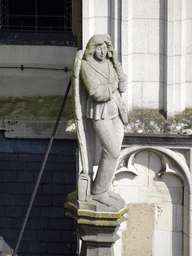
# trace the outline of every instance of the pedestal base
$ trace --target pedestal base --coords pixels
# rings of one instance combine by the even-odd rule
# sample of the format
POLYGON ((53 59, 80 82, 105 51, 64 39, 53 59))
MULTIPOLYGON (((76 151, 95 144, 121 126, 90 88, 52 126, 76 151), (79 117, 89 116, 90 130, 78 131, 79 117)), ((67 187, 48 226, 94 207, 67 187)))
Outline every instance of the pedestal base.
POLYGON ((105 245, 101 244, 99 248, 98 247, 98 243, 84 242, 83 241, 81 249, 80 256, 114 256, 114 254, 113 249, 111 245, 108 246, 107 244, 105 245))
POLYGON ((77 228, 77 230, 75 233, 82 241, 80 256, 114 256, 113 249, 113 245, 119 238, 117 231, 121 223, 127 218, 123 216, 127 211, 127 208, 123 208, 118 211, 112 212, 107 211, 103 212, 93 211, 93 207, 92 207, 94 202, 90 202, 90 207, 92 210, 89 210, 89 202, 79 202, 76 197, 76 193, 74 192, 68 196, 68 202, 64 205, 69 211, 65 214, 73 218, 77 228), (86 209, 77 208, 78 204, 80 208, 80 206, 85 206, 86 204, 86 209))

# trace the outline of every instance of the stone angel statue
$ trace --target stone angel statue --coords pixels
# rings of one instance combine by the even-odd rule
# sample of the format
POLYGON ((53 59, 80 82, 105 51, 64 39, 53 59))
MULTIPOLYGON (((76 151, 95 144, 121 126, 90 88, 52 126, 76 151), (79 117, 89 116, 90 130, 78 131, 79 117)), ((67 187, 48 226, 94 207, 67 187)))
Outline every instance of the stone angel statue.
POLYGON ((124 103, 122 102, 121 95, 127 89, 127 76, 125 75, 121 66, 117 59, 117 55, 114 49, 109 35, 94 35, 87 44, 85 51, 81 50, 77 52, 73 62, 72 80, 75 116, 79 146, 79 155, 80 159, 79 168, 80 170, 78 188, 78 200, 95 201, 107 207, 111 207, 118 202, 122 201, 121 196, 115 193, 111 190, 112 180, 115 172, 124 134, 124 124, 127 124, 127 111, 124 103), (93 167, 98 166, 95 178, 93 180, 93 167))

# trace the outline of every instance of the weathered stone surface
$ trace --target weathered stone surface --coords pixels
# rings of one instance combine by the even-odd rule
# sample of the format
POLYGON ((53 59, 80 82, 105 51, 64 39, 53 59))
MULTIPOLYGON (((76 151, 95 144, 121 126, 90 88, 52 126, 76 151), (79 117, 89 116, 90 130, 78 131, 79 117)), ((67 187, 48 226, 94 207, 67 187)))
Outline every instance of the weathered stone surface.
POLYGON ((77 52, 73 62, 72 77, 72 83, 74 100, 75 120, 79 145, 79 168, 78 197, 79 201, 90 201, 90 205, 93 205, 91 199, 100 203, 96 207, 95 211, 106 211, 103 209, 107 206, 107 211, 118 211, 122 208, 123 202, 119 195, 115 194, 111 189, 112 178, 115 172, 124 134, 124 125, 128 123, 127 116, 127 112, 125 104, 122 100, 121 93, 125 92, 127 85, 127 77, 117 59, 117 54, 112 44, 110 35, 105 34, 96 34, 91 37, 87 44, 85 51, 81 50, 77 52), (98 166, 97 172, 93 180, 93 166, 98 166), (102 210, 102 204, 104 207, 102 210))
POLYGON ((82 200, 78 200, 78 191, 75 191, 70 194, 69 193, 67 197, 68 199, 68 204, 65 206, 72 208, 74 212, 76 212, 79 216, 83 216, 83 215, 91 217, 96 217, 103 216, 103 213, 110 214, 114 213, 113 214, 114 217, 119 215, 125 207, 125 201, 121 198, 119 196, 119 199, 113 199, 114 204, 111 206, 107 206, 95 200, 91 199, 88 201, 82 200))
POLYGON ((120 194, 128 204, 128 206, 133 205, 136 207, 133 211, 133 215, 129 215, 129 211, 126 231, 122 230, 121 236, 123 237, 123 242, 126 237, 126 232, 131 236, 138 226, 137 232, 132 243, 128 243, 129 239, 123 244, 128 248, 124 255, 128 255, 129 251, 133 251, 131 255, 140 255, 140 252, 135 252, 140 245, 145 250, 145 245, 142 245, 142 241, 145 241, 146 237, 142 238, 136 243, 137 247, 134 246, 134 241, 146 233, 147 234, 149 226, 151 227, 151 241, 147 243, 151 245, 151 250, 145 251, 145 255, 170 255, 182 255, 182 239, 184 239, 182 232, 188 235, 190 231, 189 226, 190 210, 186 207, 190 206, 187 188, 184 191, 184 185, 186 181, 186 177, 188 174, 188 181, 190 184, 188 160, 188 149, 181 149, 175 148, 165 154, 162 153, 162 147, 153 148, 137 147, 135 145, 136 153, 132 147, 127 148, 122 151, 121 157, 119 161, 120 165, 116 174, 113 185, 115 190, 119 191, 120 194), (141 217, 135 216, 137 213, 137 207, 141 210, 142 205, 151 206, 153 207, 153 217, 146 217, 146 221, 144 223, 150 225, 143 229, 142 228, 144 213, 141 217), (134 226, 132 232, 130 232, 130 226, 134 226), (123 153, 127 152, 127 156, 127 159, 123 153), (183 208, 183 202, 187 206, 183 208), (153 222, 153 227, 149 224, 153 222), (183 169, 178 165, 182 165, 183 169), (132 151, 131 155, 128 153, 132 151), (136 224, 139 222, 140 226, 136 224), (161 176, 158 175, 162 172, 161 176))
MULTIPOLYGON (((87 210, 75 209, 74 204, 74 199, 70 196, 68 197, 69 201, 64 206, 69 210, 65 215, 72 217, 75 221, 77 229, 75 233, 82 241, 80 253, 81 256, 93 255, 94 256, 114 256, 113 249, 113 244, 120 238, 117 234, 118 228, 122 222, 126 219, 123 215, 127 212, 127 207, 118 212, 103 212, 93 211, 87 210), (73 202, 72 204, 71 199, 73 202)), ((77 195, 76 198, 77 201, 77 195)))
POLYGON ((192 133, 192 118, 191 114, 192 110, 188 109, 179 114, 175 115, 174 116, 173 118, 169 118, 168 120, 157 110, 149 109, 145 110, 141 109, 136 109, 128 113, 129 122, 127 126, 125 128, 125 132, 128 133, 150 134, 170 134, 187 135, 191 135, 192 133))
POLYGON ((122 244, 123 248, 123 252, 122 255, 125 256, 142 255, 151 256, 152 254, 153 231, 154 227, 154 215, 155 213, 154 204, 128 204, 127 207, 128 207, 127 222, 127 228, 125 232, 124 230, 122 244))

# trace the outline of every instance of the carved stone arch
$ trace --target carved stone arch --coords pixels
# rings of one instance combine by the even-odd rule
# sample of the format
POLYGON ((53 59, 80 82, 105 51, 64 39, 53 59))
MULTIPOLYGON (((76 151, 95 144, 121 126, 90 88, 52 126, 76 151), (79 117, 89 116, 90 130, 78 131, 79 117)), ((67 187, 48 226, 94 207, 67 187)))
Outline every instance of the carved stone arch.
POLYGON ((134 165, 134 156, 141 152, 149 150, 155 153, 159 156, 162 161, 162 167, 158 174, 158 178, 165 174, 172 174, 177 176, 182 182, 184 186, 184 198, 186 198, 183 206, 187 212, 187 219, 183 215, 184 227, 188 227, 188 231, 186 235, 188 241, 185 240, 184 245, 184 255, 188 255, 192 256, 192 250, 191 246, 192 242, 192 227, 191 223, 192 217, 192 184, 190 171, 188 166, 184 158, 179 154, 173 150, 161 147, 137 146, 133 147, 128 147, 122 150, 119 158, 117 170, 115 176, 116 177, 121 173, 126 172, 131 173, 136 176, 138 175, 138 172, 134 165), (179 168, 175 170, 169 168, 168 159, 175 163, 179 168))
MULTIPOLYGON (((176 173, 173 173, 183 179, 186 179, 187 183, 187 184, 184 185, 188 185, 189 191, 189 193, 192 193, 192 184, 190 172, 189 168, 184 160, 175 152, 169 149, 158 147, 140 147, 136 146, 138 147, 132 147, 123 149, 120 154, 118 163, 117 172, 115 173, 123 172, 121 171, 126 171, 131 172, 137 175, 137 171, 133 168, 132 162, 135 155, 137 153, 141 151, 147 150, 147 149, 155 152, 158 154, 160 153, 163 158, 164 155, 169 157, 180 167, 183 174, 182 176, 176 173), (127 167, 125 164, 126 160, 127 162, 127 167)), ((159 173, 159 176, 163 175, 165 171, 169 171, 167 166, 165 166, 166 169, 159 173)), ((164 163, 165 165, 165 159, 162 159, 164 163)))

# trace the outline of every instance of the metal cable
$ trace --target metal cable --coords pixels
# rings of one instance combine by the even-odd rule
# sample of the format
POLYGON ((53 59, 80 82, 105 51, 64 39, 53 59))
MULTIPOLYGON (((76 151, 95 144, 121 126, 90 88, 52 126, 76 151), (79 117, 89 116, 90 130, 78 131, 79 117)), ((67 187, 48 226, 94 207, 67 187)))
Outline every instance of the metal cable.
POLYGON ((64 106, 70 89, 71 84, 71 80, 70 78, 65 94, 57 119, 48 145, 44 159, 42 163, 40 171, 35 185, 31 198, 26 214, 20 232, 15 249, 12 255, 12 256, 16 256, 17 251, 23 234, 28 218, 36 195, 37 191, 45 166, 53 141, 55 135, 59 122, 64 106))
POLYGON ((0 69, 7 69, 5 68, 10 69, 22 69, 20 70, 29 69, 37 69, 48 70, 63 71, 67 72, 68 71, 72 69, 70 69, 67 67, 66 67, 63 69, 55 68, 51 68, 37 67, 26 67, 23 65, 22 65, 19 67, 4 66, 0 66, 0 69))

